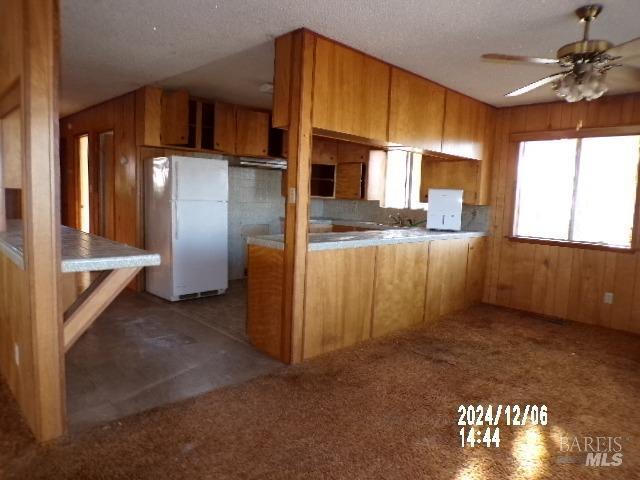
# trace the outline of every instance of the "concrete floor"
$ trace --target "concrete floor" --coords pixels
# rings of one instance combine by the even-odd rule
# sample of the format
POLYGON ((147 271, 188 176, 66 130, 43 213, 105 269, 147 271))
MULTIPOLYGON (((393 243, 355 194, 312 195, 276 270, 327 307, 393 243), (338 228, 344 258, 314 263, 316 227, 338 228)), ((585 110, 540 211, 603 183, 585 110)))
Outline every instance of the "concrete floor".
POLYGON ((70 430, 79 431, 94 425, 195 396, 227 385, 234 384, 283 368, 282 364, 256 351, 248 342, 245 332, 246 310, 246 287, 244 281, 232 281, 226 295, 175 303, 171 303, 150 295, 123 292, 67 354, 67 406, 70 430))

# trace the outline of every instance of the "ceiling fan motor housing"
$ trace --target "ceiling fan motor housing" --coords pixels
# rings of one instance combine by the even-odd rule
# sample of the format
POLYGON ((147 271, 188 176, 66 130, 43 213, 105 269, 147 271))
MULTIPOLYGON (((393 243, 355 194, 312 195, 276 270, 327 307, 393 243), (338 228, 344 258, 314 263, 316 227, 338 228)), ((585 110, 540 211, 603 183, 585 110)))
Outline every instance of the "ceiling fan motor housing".
POLYGON ((562 61, 566 58, 570 60, 575 58, 579 60, 582 56, 585 59, 605 52, 613 46, 611 43, 605 40, 589 40, 585 41, 574 42, 563 46, 557 52, 557 58, 562 61))

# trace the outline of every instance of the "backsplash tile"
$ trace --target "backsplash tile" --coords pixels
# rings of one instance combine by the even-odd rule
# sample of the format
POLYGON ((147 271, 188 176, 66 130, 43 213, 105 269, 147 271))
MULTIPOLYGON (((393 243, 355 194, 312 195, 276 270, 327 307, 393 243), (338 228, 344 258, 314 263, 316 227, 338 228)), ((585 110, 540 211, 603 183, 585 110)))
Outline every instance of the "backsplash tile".
POLYGON ((275 233, 280 233, 280 219, 284 214, 284 199, 281 195, 281 172, 275 170, 235 167, 230 166, 229 171, 229 200, 228 223, 229 263, 229 276, 231 280, 245 277, 246 257, 246 240, 247 236, 275 233))
MULTIPOLYGON (((381 223, 390 223, 390 215, 396 216, 400 215, 415 222, 425 221, 426 217, 426 211, 419 209, 399 209, 381 208, 378 201, 321 199, 323 206, 321 215, 312 213, 312 217, 321 217, 344 220, 373 221, 381 223)), ((462 230, 488 231, 490 223, 490 207, 486 206, 463 205, 462 214, 462 230)), ((319 211, 320 207, 315 208, 319 211)))

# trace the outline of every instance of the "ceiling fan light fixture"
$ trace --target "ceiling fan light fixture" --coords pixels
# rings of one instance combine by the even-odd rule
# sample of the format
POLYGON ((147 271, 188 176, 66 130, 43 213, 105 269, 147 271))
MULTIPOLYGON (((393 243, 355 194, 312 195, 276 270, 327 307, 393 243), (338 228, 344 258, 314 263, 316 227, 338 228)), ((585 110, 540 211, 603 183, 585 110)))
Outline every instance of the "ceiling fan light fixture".
POLYGON ((607 84, 605 82, 605 74, 596 70, 592 70, 591 72, 587 72, 580 80, 579 85, 579 89, 586 100, 590 101, 601 97, 607 92, 608 88, 607 84))
POLYGON ((590 101, 600 98, 610 89, 604 79, 608 71, 615 68, 616 75, 610 79, 613 83, 625 80, 640 84, 640 65, 637 60, 640 56, 640 37, 615 46, 606 40, 590 40, 590 26, 602 11, 603 6, 599 4, 591 4, 578 8, 575 12, 580 22, 584 24, 583 39, 565 45, 557 51, 556 59, 492 53, 482 55, 484 59, 534 64, 558 65, 563 71, 549 75, 506 94, 505 97, 515 97, 550 84, 556 96, 568 102, 576 102, 584 99, 590 101))
POLYGON ((552 87, 558 97, 566 101, 571 103, 579 101, 583 99, 583 95, 579 87, 575 74, 569 73, 558 81, 554 83, 552 87))
POLYGON ((584 99, 590 101, 600 98, 608 91, 608 87, 605 82, 605 74, 594 69, 583 73, 570 72, 551 86, 558 97, 570 103, 576 102, 584 99))

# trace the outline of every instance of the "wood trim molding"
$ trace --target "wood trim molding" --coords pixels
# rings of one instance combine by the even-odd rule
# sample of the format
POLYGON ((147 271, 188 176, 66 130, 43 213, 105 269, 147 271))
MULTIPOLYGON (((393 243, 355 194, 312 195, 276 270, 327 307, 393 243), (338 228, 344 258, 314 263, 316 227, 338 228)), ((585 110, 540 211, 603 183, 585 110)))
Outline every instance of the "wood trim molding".
POLYGON ((65 354, 72 346, 116 297, 138 273, 142 269, 138 267, 133 267, 114 270, 99 276, 92 284, 76 301, 68 310, 64 324, 64 348, 65 354))
POLYGON ((640 125, 623 125, 619 126, 585 128, 577 129, 547 130, 542 131, 520 132, 512 132, 509 137, 510 142, 517 142, 543 140, 553 140, 571 138, 583 138, 605 136, 615 136, 640 135, 640 125))
POLYGON ((584 242, 569 241, 550 239, 531 237, 509 236, 505 236, 506 239, 515 242, 535 244, 566 247, 573 248, 578 248, 594 250, 609 251, 619 253, 635 253, 636 249, 632 247, 619 247, 607 245, 584 242))

